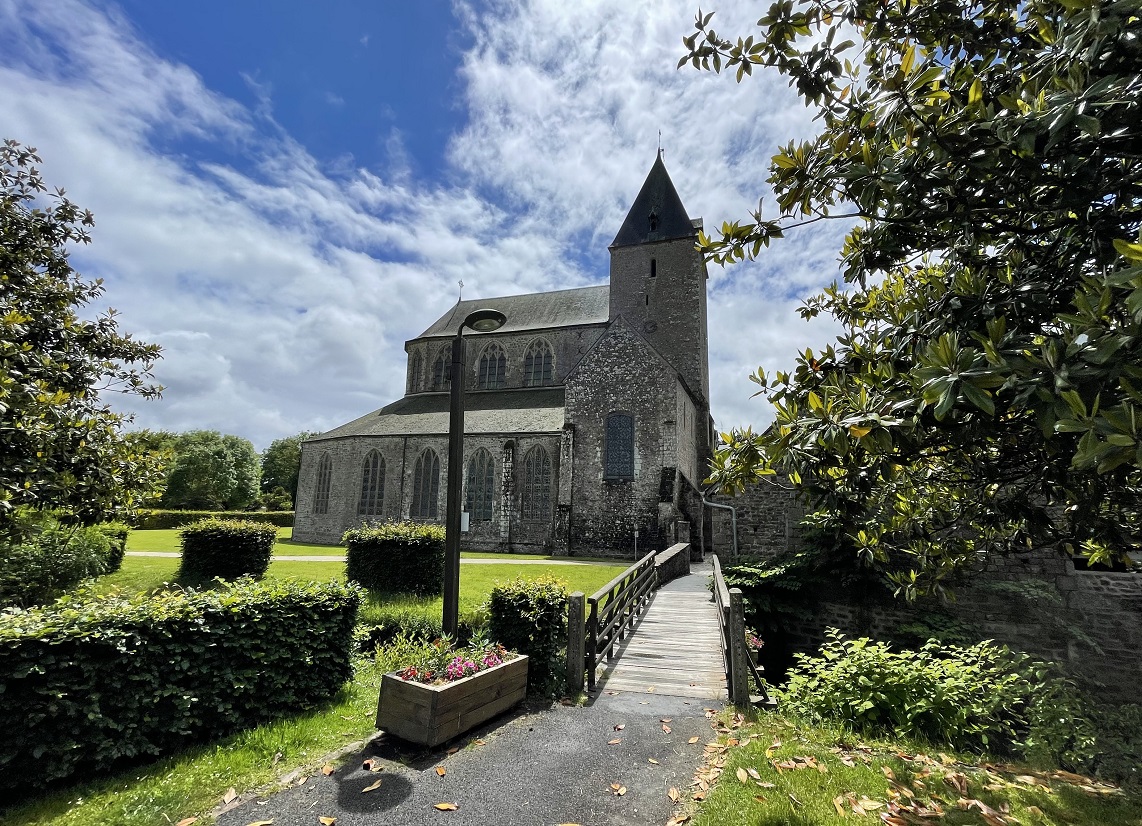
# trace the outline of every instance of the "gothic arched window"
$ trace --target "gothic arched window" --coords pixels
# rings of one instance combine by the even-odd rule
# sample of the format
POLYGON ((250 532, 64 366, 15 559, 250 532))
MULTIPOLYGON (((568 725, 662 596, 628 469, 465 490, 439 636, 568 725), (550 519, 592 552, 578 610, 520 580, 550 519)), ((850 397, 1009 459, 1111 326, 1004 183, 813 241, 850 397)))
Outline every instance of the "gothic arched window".
POLYGON ((605 446, 604 479, 634 479, 634 429, 633 418, 629 413, 613 412, 607 415, 605 426, 605 446))
POLYGON ((479 361, 477 389, 499 389, 504 387, 506 371, 506 357, 502 348, 497 344, 492 343, 485 349, 479 361))
POLYGON ((432 449, 425 449, 417 459, 414 469, 412 498, 410 517, 414 519, 437 519, 439 512, 438 500, 439 496, 440 466, 439 457, 432 449))
POLYGON ((431 382, 432 391, 449 390, 451 385, 451 372, 452 366, 451 343, 442 348, 433 364, 431 382))
POLYGON ((332 472, 332 461, 328 453, 323 453, 318 463, 317 478, 314 493, 313 509, 315 514, 324 514, 328 513, 330 497, 332 472))
POLYGON ((495 471, 493 458, 487 449, 480 449, 470 458, 467 469, 465 508, 473 522, 491 520, 493 516, 493 499, 495 483, 495 471))
POLYGON ((420 389, 423 364, 421 353, 418 351, 413 354, 410 365, 408 392, 416 392, 420 389))
POLYGON ((361 488, 358 509, 358 515, 375 517, 381 515, 383 507, 385 464, 384 460, 376 450, 371 450, 365 457, 362 467, 361 488))
POLYGON ((524 361, 524 373, 523 384, 528 387, 545 386, 553 383, 553 358, 550 346, 544 340, 536 340, 529 345, 526 351, 524 361))
POLYGON ((526 520, 546 520, 550 517, 551 484, 552 478, 550 457, 545 448, 537 445, 526 453, 523 464, 523 481, 521 493, 521 517, 526 520))

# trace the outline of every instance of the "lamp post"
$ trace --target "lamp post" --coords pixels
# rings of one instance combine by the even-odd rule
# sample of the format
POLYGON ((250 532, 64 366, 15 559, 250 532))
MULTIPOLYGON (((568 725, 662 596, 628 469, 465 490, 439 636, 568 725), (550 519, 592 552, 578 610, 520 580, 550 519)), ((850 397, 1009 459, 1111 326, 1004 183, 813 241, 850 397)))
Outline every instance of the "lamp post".
POLYGON ((445 564, 442 629, 445 635, 455 636, 458 629, 458 614, 460 555, 461 499, 463 471, 464 383, 463 329, 468 327, 477 332, 489 332, 500 328, 507 320, 502 312, 492 309, 478 309, 469 314, 458 327, 452 346, 452 365, 450 395, 449 444, 447 479, 445 564))

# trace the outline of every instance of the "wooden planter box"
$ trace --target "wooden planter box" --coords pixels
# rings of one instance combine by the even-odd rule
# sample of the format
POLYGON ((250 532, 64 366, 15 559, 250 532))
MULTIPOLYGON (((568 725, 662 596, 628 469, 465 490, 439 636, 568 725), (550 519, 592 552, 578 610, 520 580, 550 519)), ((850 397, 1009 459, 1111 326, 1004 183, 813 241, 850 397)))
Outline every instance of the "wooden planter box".
POLYGON ((458 736, 510 708, 526 696, 528 656, 520 656, 515 659, 465 678, 440 685, 430 685, 401 679, 396 673, 383 674, 376 724, 378 728, 414 743, 432 747, 458 736))

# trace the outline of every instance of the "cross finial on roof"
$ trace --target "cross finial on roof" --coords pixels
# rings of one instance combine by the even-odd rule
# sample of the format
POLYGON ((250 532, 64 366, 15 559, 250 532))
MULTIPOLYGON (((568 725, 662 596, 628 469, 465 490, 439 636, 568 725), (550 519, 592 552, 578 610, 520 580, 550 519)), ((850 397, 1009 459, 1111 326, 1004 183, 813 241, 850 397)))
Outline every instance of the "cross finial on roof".
POLYGON ((660 128, 658 131, 658 153, 660 158, 663 154, 662 143, 661 139, 662 135, 660 128))
POLYGON ((458 300, 462 300, 462 291, 464 284, 463 280, 459 280, 458 282, 459 288, 459 293, 458 300))

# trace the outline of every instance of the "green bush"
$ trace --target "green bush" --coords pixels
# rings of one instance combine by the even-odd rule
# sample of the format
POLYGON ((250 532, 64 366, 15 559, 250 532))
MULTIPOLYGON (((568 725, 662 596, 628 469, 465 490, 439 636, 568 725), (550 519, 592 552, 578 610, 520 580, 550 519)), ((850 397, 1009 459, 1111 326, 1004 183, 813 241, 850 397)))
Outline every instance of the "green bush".
POLYGON ((135 528, 142 530, 165 529, 177 529, 207 518, 234 519, 272 524, 278 527, 292 527, 294 522, 294 511, 213 511, 191 510, 170 510, 154 509, 152 510, 139 510, 135 518, 135 528))
POLYGON ((131 526, 121 522, 107 522, 96 526, 97 530, 108 539, 109 549, 104 574, 111 574, 120 571, 125 554, 127 541, 131 526))
POLYGON ((26 607, 45 603, 76 587, 82 580, 104 574, 108 569, 109 560, 112 555, 111 542, 96 528, 77 528, 51 523, 23 542, 0 546, 0 607, 9 606, 26 607))
POLYGON ((528 673, 529 690, 550 696, 560 691, 564 677, 560 654, 566 645, 567 635, 566 618, 567 592, 566 582, 545 574, 534 579, 517 578, 505 583, 497 583, 492 590, 489 600, 489 629, 491 638, 510 649, 529 656, 528 673))
POLYGON ((13 790, 106 770, 119 762, 159 754, 183 747, 190 740, 220 735, 309 708, 333 695, 351 675, 351 636, 361 595, 359 589, 338 583, 256 582, 244 580, 210 591, 168 591, 156 595, 66 596, 51 606, 8 615, 0 625, 0 777, 0 789, 13 790))
POLYGON ((346 559, 347 578, 369 589, 386 592, 436 596, 443 593, 445 557, 445 532, 442 526, 411 522, 378 524, 349 530, 344 534, 343 541, 347 548, 346 559))
MULTIPOLYGON (((442 637, 442 619, 437 605, 431 616, 423 610, 416 607, 397 605, 371 609, 367 618, 363 617, 354 632, 354 645, 356 650, 362 653, 372 653, 376 648, 390 645, 398 636, 415 643, 430 643, 442 637)), ((458 626, 455 643, 461 646, 466 646, 476 634, 487 630, 487 617, 482 611, 462 612, 458 618, 458 626)))
POLYGON ((269 566, 277 534, 275 526, 251 521, 206 519, 183 528, 180 533, 182 550, 179 580, 194 582, 219 578, 230 580, 245 576, 262 577, 269 566))
MULTIPOLYGON (((856 730, 886 731, 951 745, 957 749, 1024 752, 1032 729, 1046 735, 1041 724, 1050 717, 1064 712, 1073 697, 1066 683, 1042 664, 987 641, 966 648, 930 640, 918 650, 894 651, 886 644, 865 639, 847 639, 835 629, 829 629, 829 639, 815 658, 801 653, 780 698, 785 708, 814 720, 840 721, 856 730)), ((1043 742, 1044 748, 1058 751, 1060 744, 1043 742)))

